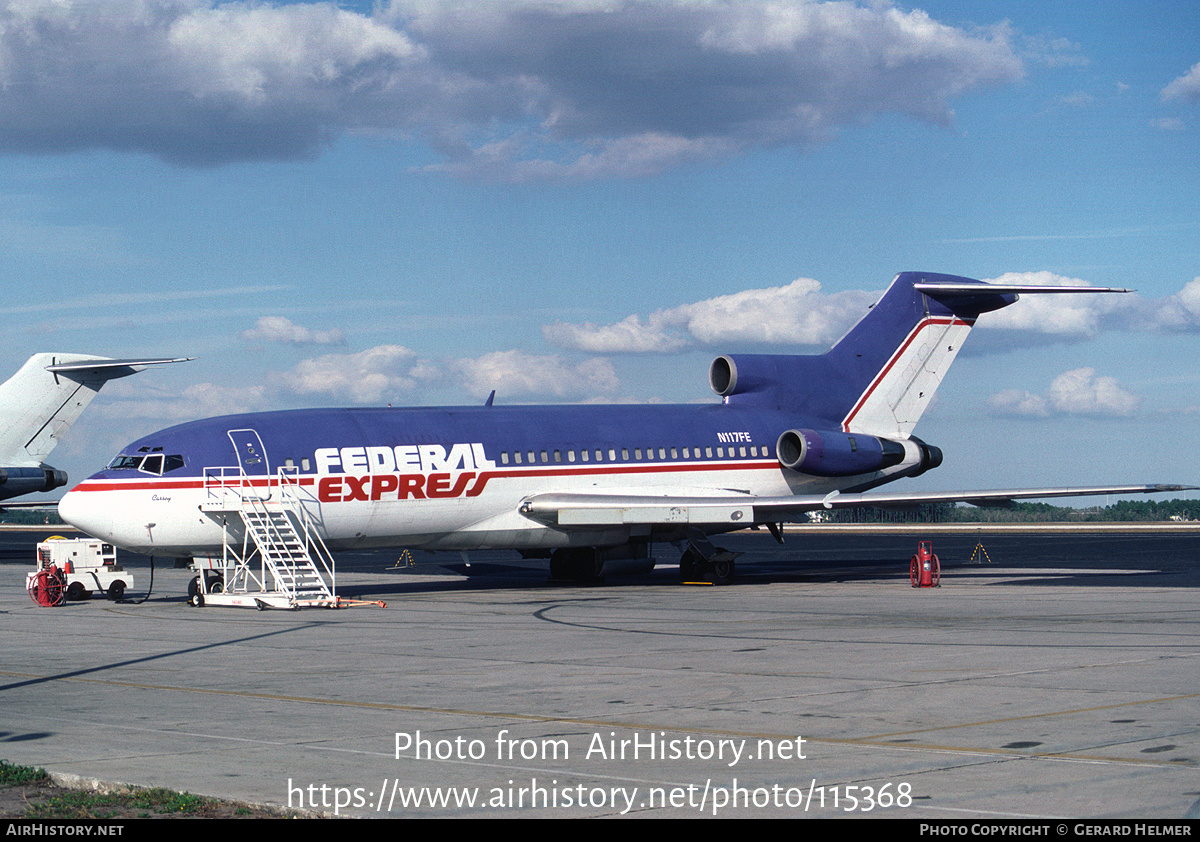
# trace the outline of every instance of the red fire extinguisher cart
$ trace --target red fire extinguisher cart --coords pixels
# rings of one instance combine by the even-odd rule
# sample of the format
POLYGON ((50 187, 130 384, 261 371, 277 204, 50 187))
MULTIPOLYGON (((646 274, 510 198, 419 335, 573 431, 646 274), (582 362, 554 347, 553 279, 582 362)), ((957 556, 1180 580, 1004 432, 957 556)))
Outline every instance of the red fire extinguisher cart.
POLYGON ((917 552, 910 560, 910 578, 912 587, 940 587, 940 563, 937 556, 932 552, 932 541, 919 541, 917 552))

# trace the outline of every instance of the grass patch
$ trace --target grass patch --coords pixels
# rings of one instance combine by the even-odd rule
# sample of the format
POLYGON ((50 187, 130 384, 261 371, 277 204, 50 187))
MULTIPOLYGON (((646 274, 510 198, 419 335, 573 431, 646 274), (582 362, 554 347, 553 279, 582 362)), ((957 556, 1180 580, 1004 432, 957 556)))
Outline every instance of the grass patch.
POLYGON ((69 792, 52 797, 39 804, 30 806, 24 817, 32 818, 82 819, 86 818, 109 819, 123 816, 148 817, 154 814, 166 814, 196 817, 214 817, 228 812, 228 805, 216 800, 160 788, 111 793, 69 792))
POLYGON ((164 788, 126 789, 109 792, 78 790, 56 785, 44 769, 16 765, 0 759, 0 816, 7 818, 50 819, 121 819, 172 816, 199 818, 257 818, 295 816, 290 812, 278 811, 179 792, 164 788))
POLYGON ((17 786, 44 783, 50 780, 44 769, 15 765, 6 760, 0 759, 0 786, 17 786))

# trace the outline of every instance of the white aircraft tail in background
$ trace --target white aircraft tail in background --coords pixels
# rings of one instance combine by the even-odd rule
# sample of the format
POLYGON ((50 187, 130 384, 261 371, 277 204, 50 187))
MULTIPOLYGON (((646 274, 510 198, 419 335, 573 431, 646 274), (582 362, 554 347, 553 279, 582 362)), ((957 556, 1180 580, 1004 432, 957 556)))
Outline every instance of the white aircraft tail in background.
POLYGON ((46 458, 106 382, 133 374, 150 365, 181 361, 185 359, 134 359, 120 360, 82 354, 40 353, 34 355, 10 378, 0 386, 0 500, 35 492, 48 491, 65 485, 68 481, 65 473, 45 464, 46 458))

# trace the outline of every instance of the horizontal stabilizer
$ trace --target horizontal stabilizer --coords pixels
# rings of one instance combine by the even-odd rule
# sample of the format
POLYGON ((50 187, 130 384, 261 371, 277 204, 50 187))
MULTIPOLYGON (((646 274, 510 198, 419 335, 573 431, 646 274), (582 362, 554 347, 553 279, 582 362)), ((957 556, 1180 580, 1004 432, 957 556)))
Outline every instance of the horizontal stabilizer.
POLYGON ((1134 291, 1129 289, 1085 286, 1066 286, 1011 284, 999 284, 980 282, 972 284, 933 281, 935 282, 915 282, 912 288, 937 298, 937 293, 950 294, 1018 294, 1027 293, 1031 294, 1046 293, 1128 293, 1134 291))
POLYGON ((77 376, 84 373, 92 373, 87 379, 105 381, 130 375, 142 370, 147 366, 189 361, 194 358, 113 359, 100 358, 96 357, 61 363, 55 363, 45 367, 47 371, 68 376, 75 375, 72 379, 83 379, 77 376))

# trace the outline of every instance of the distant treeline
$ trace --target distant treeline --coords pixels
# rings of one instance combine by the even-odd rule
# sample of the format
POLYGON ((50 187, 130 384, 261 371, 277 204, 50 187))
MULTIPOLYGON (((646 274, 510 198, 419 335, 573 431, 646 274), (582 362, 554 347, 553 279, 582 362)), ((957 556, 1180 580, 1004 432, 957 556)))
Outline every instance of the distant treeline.
POLYGON ((913 509, 891 510, 858 508, 826 512, 822 522, 833 523, 1019 523, 1042 522, 1127 522, 1200 521, 1200 500, 1166 500, 1119 501, 1110 505, 1076 509, 1043 503, 1018 503, 1002 508, 984 508, 950 503, 924 504, 913 509))
POLYGON ((13 524, 46 525, 63 525, 64 521, 59 517, 55 509, 9 509, 0 511, 0 523, 13 524))

